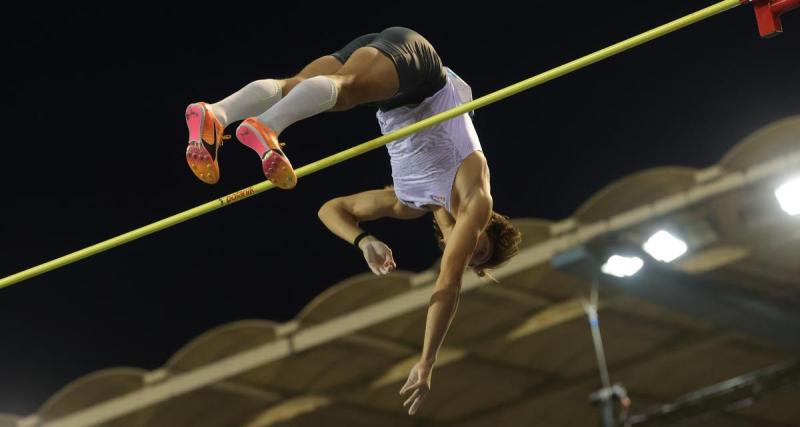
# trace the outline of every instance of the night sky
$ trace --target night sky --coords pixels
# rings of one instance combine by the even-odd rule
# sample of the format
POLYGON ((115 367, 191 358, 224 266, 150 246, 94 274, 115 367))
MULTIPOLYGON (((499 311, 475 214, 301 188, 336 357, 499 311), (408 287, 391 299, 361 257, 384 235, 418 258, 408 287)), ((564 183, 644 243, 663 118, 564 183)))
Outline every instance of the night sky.
MULTIPOLYGON (((472 86, 476 98, 711 4, 673 0, 624 2, 527 2, 535 7, 522 12, 518 3, 484 3, 479 7, 431 2, 379 2, 324 7, 304 2, 241 4, 226 2, 185 11, 182 5, 117 9, 110 6, 52 7, 37 4, 3 17, 3 120, 0 217, 0 276, 4 277, 263 181, 258 157, 233 139, 221 151, 222 181, 212 187, 197 180, 186 165, 184 108, 193 101, 217 101, 255 79, 288 77, 314 58, 333 52, 357 36, 392 26, 412 27, 431 41, 445 62, 472 86)), ((0 412, 29 414, 67 383, 95 370, 119 365, 156 369, 185 343, 210 328, 243 318, 290 320, 317 294, 349 276, 368 271, 360 252, 327 231, 317 217, 317 209, 330 198, 391 184, 387 150, 381 149, 301 179, 295 191, 276 189, 76 263, 0 290, 0 412)), ((766 40, 759 37, 751 7, 738 8, 478 111, 474 121, 490 166, 495 209, 510 216, 564 219, 598 189, 632 172, 663 165, 709 166, 750 132, 773 121, 800 112, 800 9, 784 17, 785 34, 766 40)), ((296 168, 380 135, 374 109, 364 107, 346 112, 324 114, 293 125, 281 137, 296 168)), ((392 247, 399 269, 418 271, 430 267, 439 256, 428 217, 414 221, 385 220, 362 225, 392 247)))

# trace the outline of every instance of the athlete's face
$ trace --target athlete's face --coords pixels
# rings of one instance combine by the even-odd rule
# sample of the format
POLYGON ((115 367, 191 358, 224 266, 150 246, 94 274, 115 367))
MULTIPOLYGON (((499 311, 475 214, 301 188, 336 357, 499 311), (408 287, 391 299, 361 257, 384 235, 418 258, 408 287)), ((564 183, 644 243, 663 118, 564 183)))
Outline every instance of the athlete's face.
POLYGON ((490 259, 492 255, 493 249, 490 238, 488 236, 485 231, 481 233, 471 259, 468 266, 474 266, 479 265, 484 263, 490 259))

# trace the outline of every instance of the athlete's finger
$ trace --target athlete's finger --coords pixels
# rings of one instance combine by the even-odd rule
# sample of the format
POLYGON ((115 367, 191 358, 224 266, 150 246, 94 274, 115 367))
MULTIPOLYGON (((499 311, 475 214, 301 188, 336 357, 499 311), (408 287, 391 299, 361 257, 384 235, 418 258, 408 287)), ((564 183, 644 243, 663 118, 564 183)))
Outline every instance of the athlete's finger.
POLYGON ((419 396, 420 392, 420 389, 416 389, 406 401, 404 402, 403 407, 408 407, 412 404, 414 399, 415 399, 419 396))
POLYGON ((409 414, 411 415, 415 415, 421 404, 424 398, 424 395, 420 395, 411 406, 409 409, 409 414))
POLYGON ((376 275, 380 275, 380 273, 378 269, 372 264, 374 263, 368 263, 368 265, 372 272, 376 275))
POLYGON ((419 381, 407 387, 404 387, 404 390, 401 390, 401 394, 407 393, 407 392, 419 389, 423 384, 423 382, 419 381))
POLYGON ((413 385, 416 381, 413 377, 412 375, 409 375, 408 379, 399 392, 400 396, 406 393, 407 389, 413 385))

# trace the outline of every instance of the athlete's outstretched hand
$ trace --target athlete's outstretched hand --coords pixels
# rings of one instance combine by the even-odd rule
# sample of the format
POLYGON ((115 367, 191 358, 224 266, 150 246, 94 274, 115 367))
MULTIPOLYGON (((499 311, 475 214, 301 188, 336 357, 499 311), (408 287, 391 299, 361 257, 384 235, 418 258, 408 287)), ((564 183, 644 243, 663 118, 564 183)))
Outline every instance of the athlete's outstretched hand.
POLYGON ((415 415, 422 402, 430 391, 431 385, 432 365, 424 361, 420 361, 412 367, 405 385, 400 390, 400 395, 404 397, 408 396, 403 406, 408 408, 408 415, 415 415))
POLYGON ((359 246, 362 250, 365 259, 370 269, 377 275, 384 275, 394 270, 396 267, 391 249, 385 244, 372 236, 368 236, 359 242, 359 246))

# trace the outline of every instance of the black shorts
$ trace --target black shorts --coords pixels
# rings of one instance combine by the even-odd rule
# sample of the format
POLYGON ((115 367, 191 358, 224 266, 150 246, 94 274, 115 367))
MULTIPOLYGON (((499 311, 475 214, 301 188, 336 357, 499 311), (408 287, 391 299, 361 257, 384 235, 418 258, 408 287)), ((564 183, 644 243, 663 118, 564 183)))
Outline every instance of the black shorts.
POLYGON ((390 27, 380 32, 360 36, 332 55, 344 64, 356 49, 363 47, 373 47, 377 49, 392 61, 398 74, 399 82, 399 89, 396 95, 387 100, 369 104, 386 111, 400 106, 418 104, 441 89, 446 84, 446 75, 440 58, 431 44, 423 37, 411 29, 400 27, 390 27))

